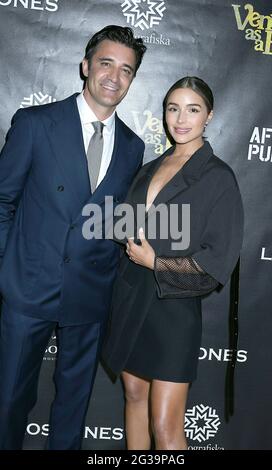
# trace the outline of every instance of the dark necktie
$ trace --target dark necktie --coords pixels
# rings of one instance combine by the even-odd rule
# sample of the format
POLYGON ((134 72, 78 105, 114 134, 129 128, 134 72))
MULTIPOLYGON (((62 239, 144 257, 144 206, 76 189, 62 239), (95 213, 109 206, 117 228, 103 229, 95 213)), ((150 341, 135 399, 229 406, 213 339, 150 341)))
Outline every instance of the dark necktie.
POLYGON ((91 122, 95 132, 90 140, 87 152, 87 156, 88 168, 90 183, 91 187, 91 191, 94 192, 96 188, 100 169, 103 150, 103 129, 104 125, 101 121, 91 122))

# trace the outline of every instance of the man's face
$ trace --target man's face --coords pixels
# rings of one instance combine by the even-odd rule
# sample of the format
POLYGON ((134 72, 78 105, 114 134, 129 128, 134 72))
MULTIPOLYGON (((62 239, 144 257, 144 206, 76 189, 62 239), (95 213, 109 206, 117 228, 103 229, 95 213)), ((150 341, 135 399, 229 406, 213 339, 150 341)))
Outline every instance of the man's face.
POLYGON ((104 40, 99 45, 89 64, 85 58, 82 63, 83 74, 87 79, 84 94, 86 100, 99 119, 104 119, 112 113, 117 105, 121 102, 127 93, 133 79, 135 72, 136 62, 136 58, 134 50, 122 44, 108 40, 104 40))

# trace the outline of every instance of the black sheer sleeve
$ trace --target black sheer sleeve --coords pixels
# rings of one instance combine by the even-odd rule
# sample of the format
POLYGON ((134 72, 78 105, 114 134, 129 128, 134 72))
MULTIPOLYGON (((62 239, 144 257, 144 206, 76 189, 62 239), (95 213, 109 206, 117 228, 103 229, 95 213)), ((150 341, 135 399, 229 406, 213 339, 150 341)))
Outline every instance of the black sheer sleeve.
POLYGON ((179 257, 158 256, 155 258, 154 273, 157 284, 157 290, 159 298, 178 298, 200 296, 208 293, 215 289, 219 284, 225 285, 230 277, 239 257, 242 244, 243 234, 243 207, 240 193, 236 181, 233 180, 232 185, 226 188, 217 198, 207 218, 206 225, 202 233, 200 240, 200 247, 189 256, 179 257))
POLYGON ((158 294, 160 298, 178 298, 191 297, 203 295, 208 293, 215 289, 218 285, 218 281, 204 271, 192 257, 165 257, 157 256, 155 259, 154 272, 158 287, 158 294))

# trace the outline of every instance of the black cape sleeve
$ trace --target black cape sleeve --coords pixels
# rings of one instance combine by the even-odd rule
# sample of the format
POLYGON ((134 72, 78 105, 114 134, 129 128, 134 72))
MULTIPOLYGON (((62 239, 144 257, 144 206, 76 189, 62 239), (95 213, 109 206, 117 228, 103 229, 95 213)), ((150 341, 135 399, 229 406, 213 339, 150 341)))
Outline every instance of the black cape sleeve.
POLYGON ((215 202, 209 215, 207 221, 206 226, 201 237, 200 250, 187 257, 163 257, 159 256, 155 258, 154 274, 157 282, 157 290, 159 298, 176 297, 189 297, 206 294, 214 289, 220 284, 224 285, 229 279, 238 259, 242 244, 243 234, 243 206, 238 186, 235 181, 234 184, 225 189, 215 202))

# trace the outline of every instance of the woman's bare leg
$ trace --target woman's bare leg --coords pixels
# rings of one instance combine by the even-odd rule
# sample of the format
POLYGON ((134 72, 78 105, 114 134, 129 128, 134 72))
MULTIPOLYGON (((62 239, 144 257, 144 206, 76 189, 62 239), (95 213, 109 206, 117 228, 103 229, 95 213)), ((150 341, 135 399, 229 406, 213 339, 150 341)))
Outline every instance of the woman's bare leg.
POLYGON ((125 391, 125 397, 126 401, 125 412, 127 448, 129 450, 143 450, 150 449, 151 441, 149 429, 149 401, 150 381, 136 376, 127 372, 123 372, 122 375, 125 391))
POLYGON ((174 450, 187 450, 187 443, 184 430, 184 417, 189 385, 188 383, 176 383, 163 381, 153 380, 151 388, 151 416, 152 428, 154 435, 156 450, 165 450, 169 449, 174 450))

